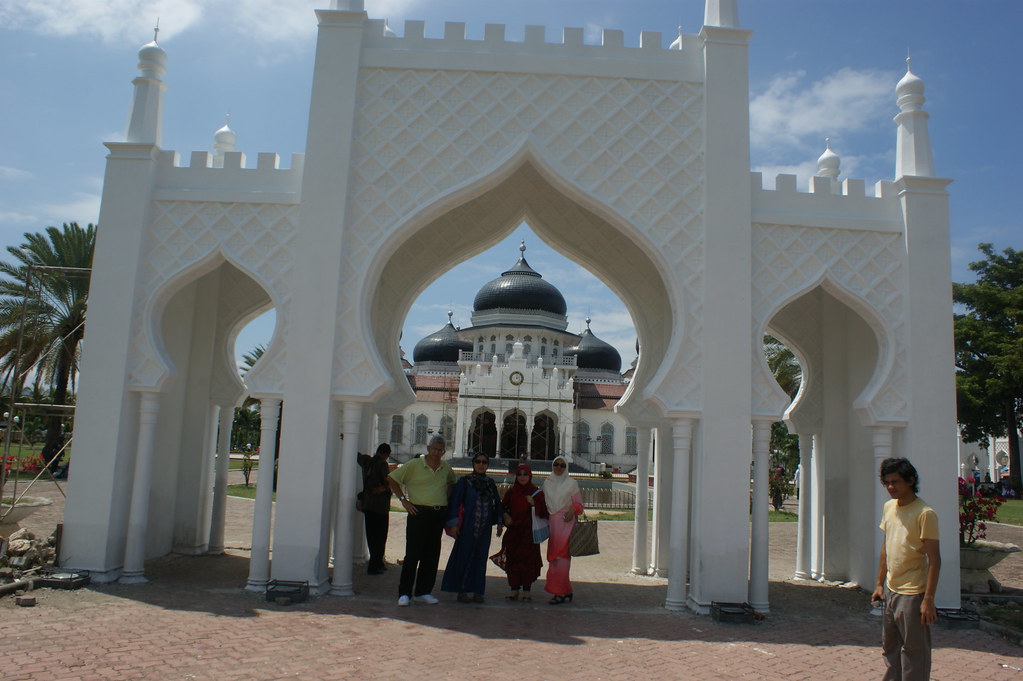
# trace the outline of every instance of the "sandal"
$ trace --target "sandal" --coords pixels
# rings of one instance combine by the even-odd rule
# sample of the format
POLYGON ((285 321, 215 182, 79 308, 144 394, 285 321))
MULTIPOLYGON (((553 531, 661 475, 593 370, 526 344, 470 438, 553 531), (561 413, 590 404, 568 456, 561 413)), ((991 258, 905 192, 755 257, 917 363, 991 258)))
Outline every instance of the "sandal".
POLYGON ((510 601, 517 601, 519 598, 519 594, 520 594, 519 590, 513 590, 510 594, 505 596, 505 600, 510 601))
POLYGON ((483 595, 481 594, 475 594, 472 599, 474 603, 483 603, 485 600, 483 595))
POLYGON ((469 594, 465 592, 459 592, 457 598, 458 602, 466 603, 471 602, 471 598, 469 594))
POLYGON ((532 599, 531 595, 527 592, 522 595, 522 599, 520 599, 524 602, 530 602, 533 600, 532 599))

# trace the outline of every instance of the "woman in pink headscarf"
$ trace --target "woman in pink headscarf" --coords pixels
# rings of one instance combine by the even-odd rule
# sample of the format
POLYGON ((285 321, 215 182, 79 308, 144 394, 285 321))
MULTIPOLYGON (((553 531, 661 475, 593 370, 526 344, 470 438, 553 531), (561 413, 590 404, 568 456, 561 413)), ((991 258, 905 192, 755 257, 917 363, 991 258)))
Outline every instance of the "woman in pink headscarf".
POLYGON ((569 553, 569 539, 578 515, 583 512, 582 498, 578 483, 567 474, 568 461, 562 456, 558 456, 553 461, 551 474, 543 484, 543 490, 549 514, 550 535, 547 550, 548 568, 546 579, 545 590, 554 595, 549 602, 556 605, 573 600, 573 592, 569 577, 571 559, 569 553))

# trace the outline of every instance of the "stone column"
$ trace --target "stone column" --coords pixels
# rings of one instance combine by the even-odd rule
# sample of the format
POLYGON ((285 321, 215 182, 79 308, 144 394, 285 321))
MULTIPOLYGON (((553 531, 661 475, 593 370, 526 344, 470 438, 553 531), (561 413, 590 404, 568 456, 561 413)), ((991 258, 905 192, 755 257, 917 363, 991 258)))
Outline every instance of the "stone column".
POLYGON ((257 491, 254 505, 249 576, 246 589, 256 591, 264 590, 270 576, 270 554, 271 520, 273 509, 273 481, 274 461, 276 457, 276 434, 279 418, 280 399, 264 398, 260 400, 261 418, 259 468, 257 478, 257 491))
MULTIPOLYGON (((874 559, 872 564, 876 570, 879 563, 883 534, 876 529, 880 522, 884 505, 890 497, 885 487, 880 483, 879 476, 881 462, 885 459, 892 457, 893 447, 893 428, 888 426, 875 426, 872 430, 872 441, 874 464, 873 469, 874 477, 874 486, 872 522, 873 552, 874 559)), ((863 586, 870 588, 871 584, 863 586)))
POLYGON ((220 405, 218 417, 219 427, 217 437, 210 536, 208 553, 218 555, 224 553, 224 538, 226 515, 226 492, 228 481, 230 454, 230 439, 234 413, 234 408, 230 405, 220 405))
POLYGON ((362 417, 363 404, 356 402, 345 402, 343 406, 342 425, 343 436, 339 464, 340 473, 337 495, 336 513, 334 531, 334 556, 330 595, 349 596, 354 595, 353 584, 353 543, 355 535, 354 521, 356 493, 356 480, 358 468, 357 458, 359 434, 362 417))
POLYGON ((674 457, 667 428, 661 427, 656 430, 655 451, 655 496, 653 544, 653 551, 651 573, 661 577, 667 577, 670 560, 670 544, 669 537, 672 491, 670 474, 674 457))
POLYGON ((769 612, 768 589, 769 561, 768 543, 769 529, 768 517, 769 503, 769 455, 771 422, 764 420, 753 421, 753 483, 752 506, 752 535, 750 555, 749 602, 756 611, 769 612))
POLYGON ((821 447, 822 442, 820 433, 814 433, 813 438, 813 494, 811 500, 811 518, 812 522, 811 535, 811 578, 817 580, 825 580, 824 565, 825 541, 825 508, 826 486, 825 461, 821 447))
POLYGON ((637 428, 637 449, 638 457, 636 474, 635 514, 633 552, 633 566, 631 571, 636 574, 647 574, 648 564, 648 553, 647 549, 649 537, 648 512, 649 502, 649 470, 651 437, 649 428, 637 428))
POLYGON ((813 436, 806 434, 799 434, 800 462, 800 471, 798 492, 799 496, 796 559, 794 579, 809 579, 812 573, 810 563, 813 524, 812 519, 811 500, 814 493, 813 486, 813 436))
POLYGON ((666 597, 665 607, 670 610, 681 610, 685 607, 687 595, 686 591, 688 554, 689 508, 689 465, 691 454, 693 418, 680 418, 673 421, 672 428, 673 452, 671 517, 670 530, 670 555, 669 580, 666 597))
POLYGON ((144 563, 146 556, 146 537, 149 511, 156 428, 159 412, 159 392, 140 392, 137 450, 132 488, 124 566, 119 582, 127 584, 140 583, 148 581, 144 575, 144 563))

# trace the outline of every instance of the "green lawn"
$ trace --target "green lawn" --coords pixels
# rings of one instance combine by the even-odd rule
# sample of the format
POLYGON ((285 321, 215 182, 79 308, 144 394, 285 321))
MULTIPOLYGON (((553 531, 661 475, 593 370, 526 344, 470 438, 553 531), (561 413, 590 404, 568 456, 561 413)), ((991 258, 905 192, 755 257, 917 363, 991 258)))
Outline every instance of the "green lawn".
POLYGON ((999 509, 995 520, 998 522, 1020 526, 1023 526, 1023 500, 1007 500, 999 509))
MULTIPOLYGON (((252 499, 254 499, 256 495, 256 485, 251 485, 247 487, 241 484, 237 484, 235 485, 229 485, 227 489, 227 494, 230 496, 252 499)), ((274 500, 276 500, 276 493, 273 494, 274 500)))
POLYGON ((769 512, 769 522, 798 522, 798 514, 786 511, 776 511, 772 509, 769 512))

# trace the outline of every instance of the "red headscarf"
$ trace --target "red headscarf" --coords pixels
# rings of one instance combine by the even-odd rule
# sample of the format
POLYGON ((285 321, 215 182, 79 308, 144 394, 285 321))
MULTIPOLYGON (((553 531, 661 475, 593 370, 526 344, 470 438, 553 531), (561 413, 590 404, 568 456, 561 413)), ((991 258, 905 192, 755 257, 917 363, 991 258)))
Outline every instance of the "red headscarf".
POLYGON ((515 480, 505 496, 504 502, 508 510, 513 516, 519 513, 528 512, 529 506, 525 499, 534 493, 538 488, 532 481, 532 471, 526 464, 519 464, 515 471, 516 475, 515 480), (518 476, 519 472, 526 472, 529 476, 528 481, 524 484, 520 484, 518 476))

